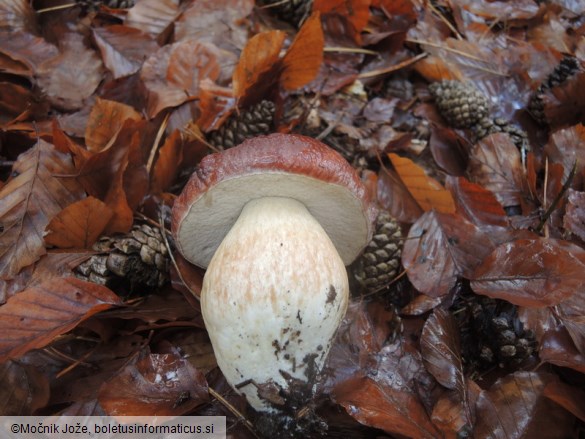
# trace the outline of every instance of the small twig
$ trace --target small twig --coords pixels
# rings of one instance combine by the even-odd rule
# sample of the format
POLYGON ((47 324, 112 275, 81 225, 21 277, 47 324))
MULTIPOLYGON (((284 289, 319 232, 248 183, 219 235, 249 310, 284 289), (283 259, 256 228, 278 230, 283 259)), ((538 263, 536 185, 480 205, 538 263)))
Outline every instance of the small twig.
POLYGON ((326 47, 322 50, 325 52, 329 52, 352 53, 358 53, 370 55, 379 55, 378 52, 371 50, 360 48, 355 48, 343 47, 334 46, 330 47, 326 47))
POLYGON ((13 166, 15 162, 13 161, 4 160, 0 160, 0 167, 10 168, 13 167, 13 166))
POLYGON ((393 284, 399 280, 407 274, 406 270, 404 270, 394 278, 388 283, 367 294, 363 295, 364 298, 368 297, 373 296, 388 288, 393 284))
POLYGON ((246 428, 257 438, 259 439, 259 437, 256 433, 251 422, 247 420, 243 414, 239 412, 236 408, 211 387, 208 387, 209 394, 215 398, 231 412, 239 421, 243 423, 246 428))
POLYGON ((409 59, 397 64, 390 67, 385 68, 371 71, 367 72, 361 73, 357 76, 360 79, 373 77, 393 72, 400 70, 413 64, 428 56, 428 53, 424 52, 409 59))
POLYGON ((432 11, 436 14, 438 15, 441 20, 451 31, 456 36, 458 40, 462 40, 463 38, 456 28, 452 25, 450 21, 434 6, 432 2, 429 2, 428 5, 431 10, 432 11))
POLYGON ((70 3, 68 4, 60 5, 46 8, 37 10, 36 13, 40 14, 41 13, 51 12, 61 10, 72 8, 78 5, 75 3, 70 3))
MULTIPOLYGON (((186 128, 184 131, 203 143, 211 150, 216 153, 222 152, 218 149, 218 148, 211 144, 203 137, 198 133, 192 129, 186 128)), ((238 110, 236 107, 236 111, 238 110)))
POLYGON ((548 220, 552 213, 556 208, 562 199, 564 195, 569 188, 575 175, 577 166, 577 161, 575 161, 567 179, 563 185, 561 189, 541 219, 540 223, 535 230, 539 234, 548 220))
POLYGON ((100 345, 96 345, 95 347, 87 352, 82 356, 67 367, 56 374, 56 379, 60 378, 75 368, 80 365, 89 366, 91 367, 92 365, 84 362, 87 358, 93 354, 98 347, 100 345))

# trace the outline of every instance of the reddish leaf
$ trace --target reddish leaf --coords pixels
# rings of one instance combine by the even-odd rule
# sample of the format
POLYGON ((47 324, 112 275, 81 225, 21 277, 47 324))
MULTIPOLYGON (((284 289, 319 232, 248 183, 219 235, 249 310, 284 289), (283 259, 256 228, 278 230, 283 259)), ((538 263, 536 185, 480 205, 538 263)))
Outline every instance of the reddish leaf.
POLYGON ((388 155, 401 179, 410 192, 413 197, 425 212, 434 209, 442 213, 455 213, 455 204, 450 192, 444 189, 439 182, 426 175, 423 169, 409 159, 401 157, 393 153, 389 153, 388 155))
POLYGON ((456 177, 448 176, 446 180, 446 187, 451 191, 457 207, 457 211, 474 224, 479 226, 486 225, 492 225, 506 227, 508 223, 505 212, 502 206, 496 199, 493 193, 485 189, 481 186, 470 182, 463 177, 456 177))
POLYGON ((93 152, 98 152, 104 149, 113 139, 118 133, 127 119, 139 120, 143 117, 131 107, 117 102, 97 98, 88 119, 85 134, 85 138, 87 149, 93 152))
POLYGON ((469 166, 467 172, 471 181, 480 185, 494 193, 497 199, 504 207, 517 205, 521 204, 523 176, 520 153, 507 134, 497 133, 486 137, 473 146, 470 153, 469 166))
POLYGON ((581 159, 585 154, 585 127, 582 123, 574 126, 556 131, 550 137, 549 141, 545 146, 544 151, 551 163, 558 163, 562 164, 564 169, 563 180, 566 181, 574 165, 576 164, 576 174, 577 178, 574 179, 571 186, 576 189, 582 184, 581 178, 577 177, 582 173, 585 168, 585 161, 581 159))
POLYGON ((581 72, 569 78, 562 84, 547 91, 543 96, 544 110, 547 120, 551 126, 566 126, 579 123, 585 121, 585 112, 583 108, 583 103, 585 100, 585 73, 581 72))
POLYGON ((147 107, 148 113, 152 118, 165 108, 174 107, 197 97, 199 93, 199 82, 206 78, 216 80, 219 76, 221 70, 217 60, 218 48, 209 43, 202 43, 192 40, 188 40, 165 46, 151 55, 144 63, 140 75, 148 91, 148 102, 147 107))
POLYGON ((53 146, 40 139, 36 146, 19 156, 13 168, 18 175, 7 183, 0 191, 0 221, 3 227, 0 236, 0 277, 9 278, 17 273, 21 268, 34 262, 45 252, 43 236, 45 229, 51 218, 68 205, 82 198, 84 193, 80 185, 71 178, 55 176, 74 174, 73 165, 69 156, 56 151, 53 146))
POLYGON ((390 212, 393 217, 402 222, 408 223, 412 223, 418 219, 423 213, 423 211, 393 169, 387 169, 383 168, 378 175, 378 187, 377 196, 378 200, 383 207, 390 212))
POLYGON ((542 339, 539 353, 539 357, 543 361, 563 367, 567 367, 578 371, 585 374, 585 355, 581 354, 576 348, 569 334, 565 328, 561 327, 547 332, 542 339))
POLYGON ((447 311, 437 308, 428 318, 423 329, 421 337, 421 351, 426 368, 437 380, 440 384, 449 389, 463 392, 466 386, 461 357, 459 334, 459 330, 453 316, 447 311))
POLYGON ((585 354, 585 289, 581 288, 576 290, 574 294, 559 305, 557 309, 558 315, 565 326, 578 350, 583 354, 585 354))
POLYGON ((283 70, 280 79, 282 87, 286 90, 293 90, 302 87, 314 79, 320 68, 323 58, 323 54, 324 40, 319 13, 315 12, 304 22, 287 52, 282 60, 282 66, 283 70))
POLYGON ((531 372, 516 372, 497 381, 489 390, 481 393, 477 403, 477 422, 473 437, 480 439, 485 438, 504 439, 533 438, 564 438, 571 437, 572 423, 572 416, 563 409, 544 396, 544 387, 553 379, 551 375, 542 374, 531 372))
POLYGON ((402 262, 407 272, 409 279, 418 290, 432 297, 440 297, 446 295, 454 285, 459 276, 469 276, 494 247, 489 237, 474 225, 466 221, 463 217, 431 211, 424 214, 411 228, 402 253, 402 262))
POLYGON ((538 238, 536 239, 521 239, 498 246, 471 275, 471 287, 476 293, 506 300, 516 305, 537 307, 552 306, 568 298, 585 286, 585 251, 577 246, 561 240, 538 238))
POLYGON ((45 238, 45 242, 50 245, 62 248, 90 248, 100 235, 114 214, 112 210, 103 202, 91 196, 69 205, 53 218, 47 227, 48 234, 45 238))
POLYGON ((547 384, 544 390, 544 395, 566 409, 585 423, 585 390, 569 385, 555 379, 547 384))
POLYGON ((10 299, 0 309, 0 362, 19 357, 31 350, 41 348, 52 342, 55 337, 67 332, 92 315, 122 303, 119 297, 103 286, 87 282, 74 278, 53 278, 20 293, 10 299))
POLYGON ((28 365, 12 361, 7 361, 0 365, 0 404, 3 416, 29 416, 34 414, 36 410, 45 407, 49 400, 50 391, 48 379, 40 373, 35 367, 28 365))
POLYGON ((370 15, 369 5, 370 7, 371 0, 351 0, 347 1, 341 0, 315 0, 313 4, 313 11, 319 11, 323 14, 337 14, 347 18, 352 25, 356 33, 356 38, 366 25, 370 15))
POLYGON ((431 124, 431 136, 429 140, 429 145, 431 153, 437 164, 449 174, 456 176, 463 175, 467 166, 467 154, 464 140, 453 130, 449 128, 443 127, 437 124, 431 124))
MULTIPOLYGON (((59 50, 54 45, 49 43, 44 39, 25 32, 19 32, 17 33, 10 33, 10 38, 4 37, 0 49, 0 54, 5 54, 10 59, 2 61, 2 68, 8 73, 17 74, 25 76, 32 76, 41 64, 59 55, 59 50)), ((13 3, 8 0, 7 3, 13 3)), ((4 57, 0 56, 0 60, 4 57)))
POLYGON ((113 416, 180 416, 209 401, 207 383, 203 374, 197 370, 185 359, 177 353, 168 354, 148 354, 144 355, 134 363, 129 364, 110 380, 103 384, 100 390, 98 400, 108 415, 113 416), (187 401, 182 401, 186 397, 187 401))
POLYGON ((166 140, 164 144, 160 149, 158 158, 155 164, 152 177, 152 190, 155 192, 163 192, 169 189, 176 177, 178 168, 181 164, 183 151, 182 152, 183 141, 181 133, 176 129, 166 140))
POLYGON ((13 32, 20 30, 32 33, 36 33, 36 27, 35 12, 27 0, 2 0, 0 3, 0 29, 13 32))
POLYGON ((128 11, 125 22, 126 25, 154 35, 160 35, 172 23, 179 14, 179 0, 142 0, 128 11))
POLYGON ((582 240, 585 241, 585 192, 579 192, 569 189, 568 194, 568 198, 565 215, 563 219, 563 224, 566 229, 577 236, 582 240))
POLYGON ((427 313, 435 308, 440 305, 443 301, 443 297, 431 297, 424 294, 420 294, 417 296, 404 307, 400 311, 401 315, 414 316, 420 316, 427 313))
POLYGON ((481 391, 480 387, 472 381, 467 381, 468 388, 466 392, 469 396, 469 401, 462 401, 460 392, 452 391, 446 392, 440 396, 433 408, 432 416, 431 418, 434 424, 444 432, 445 438, 454 439, 462 437, 464 432, 472 431, 472 427, 475 422, 475 407, 477 399, 481 391), (471 412, 472 420, 469 419, 469 412, 471 412))
POLYGON ((151 36, 137 29, 121 25, 114 25, 110 26, 98 27, 92 29, 94 38, 101 53, 104 64, 112 73, 114 78, 116 79, 136 73, 141 67, 145 59, 152 53, 157 51, 159 47, 151 36))
POLYGON ((257 84, 258 81, 263 75, 272 70, 279 59, 279 54, 286 35, 281 31, 269 31, 260 33, 249 39, 241 54, 238 64, 233 74, 233 83, 234 97, 239 98, 245 96, 248 90, 257 84))
POLYGON ((95 91, 102 79, 103 64, 95 52, 85 46, 80 36, 76 34, 69 34, 60 41, 62 45, 60 55, 47 61, 40 65, 37 71, 38 83, 49 100, 54 106, 67 110, 76 110, 81 108, 95 91))

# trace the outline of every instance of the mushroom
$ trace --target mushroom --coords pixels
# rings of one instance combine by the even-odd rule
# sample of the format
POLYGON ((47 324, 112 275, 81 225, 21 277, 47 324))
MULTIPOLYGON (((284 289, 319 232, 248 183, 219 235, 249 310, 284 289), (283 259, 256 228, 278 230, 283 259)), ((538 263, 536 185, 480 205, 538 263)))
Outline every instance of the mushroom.
POLYGON ((357 257, 370 240, 376 209, 354 169, 336 152, 314 139, 296 135, 274 134, 251 139, 232 149, 205 157, 174 204, 172 215, 172 230, 177 248, 188 261, 206 269, 201 294, 201 310, 219 366, 227 380, 258 411, 274 411, 291 389, 292 383, 303 383, 311 398, 314 394, 317 377, 323 366, 337 329, 345 313, 350 298, 346 267, 357 257))

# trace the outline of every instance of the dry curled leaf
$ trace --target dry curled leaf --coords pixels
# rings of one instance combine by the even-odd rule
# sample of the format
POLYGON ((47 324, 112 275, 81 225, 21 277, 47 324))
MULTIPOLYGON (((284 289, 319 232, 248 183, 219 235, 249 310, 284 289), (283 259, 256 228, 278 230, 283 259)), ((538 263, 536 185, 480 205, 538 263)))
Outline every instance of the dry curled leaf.
POLYGON ((2 407, 2 416, 29 416, 35 413, 36 410, 42 408, 48 403, 50 394, 49 383, 47 377, 43 375, 33 366, 13 361, 7 361, 0 365, 0 407, 2 407))
POLYGON ((156 36, 164 32, 168 27, 180 13, 179 6, 179 0, 143 0, 138 2, 135 6, 130 9, 126 17, 125 25, 138 29, 144 32, 152 34, 156 36))
POLYGON ((471 287, 476 293, 506 300, 517 305, 536 307, 553 306, 570 297, 585 286, 585 250, 575 245, 565 241, 552 239, 539 238, 535 239, 521 239, 500 245, 487 257, 483 261, 471 275, 471 287))
POLYGON ((84 194, 82 187, 69 176, 75 173, 70 156, 56 151, 52 145, 40 139, 37 145, 20 155, 12 170, 18 175, 8 182, 0 191, 0 222, 1 226, 0 239, 0 277, 9 278, 15 275, 23 267, 33 263, 45 252, 43 236, 45 229, 51 218, 68 205, 82 198, 84 194))
POLYGON ((42 283, 24 290, 10 299, 0 309, 0 363, 8 359, 20 357, 30 350, 41 348, 52 342, 55 337, 71 330, 81 322, 91 316, 121 303, 121 299, 106 287, 74 278, 52 278, 42 283))

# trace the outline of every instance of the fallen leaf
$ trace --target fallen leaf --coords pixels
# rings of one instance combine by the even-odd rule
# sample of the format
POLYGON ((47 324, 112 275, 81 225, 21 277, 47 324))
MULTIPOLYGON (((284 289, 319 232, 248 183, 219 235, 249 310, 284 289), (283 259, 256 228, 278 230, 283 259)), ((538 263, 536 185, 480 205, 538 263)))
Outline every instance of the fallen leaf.
POLYGON ((578 350, 585 355, 585 289, 582 288, 575 290, 574 294, 559 304, 557 308, 558 316, 566 328, 578 350))
POLYGON ((322 14, 339 15, 347 19, 353 25, 353 37, 359 42, 359 34, 369 21, 370 11, 369 7, 372 0, 350 0, 346 1, 342 0, 315 0, 313 4, 313 11, 320 11, 322 14))
POLYGON ((446 186, 454 198, 458 213, 477 226, 488 225, 507 227, 508 225, 506 214, 501 204, 498 202, 493 193, 478 184, 472 183, 463 177, 458 177, 448 176, 446 180, 446 186))
POLYGON ((13 32, 21 30, 32 33, 37 33, 36 25, 35 12, 27 0, 2 0, 0 3, 0 29, 5 30, 9 30, 13 32))
POLYGON ((109 416, 178 416, 188 413, 196 407, 209 401, 207 382, 203 374, 192 366, 187 360, 177 353, 163 354, 144 353, 137 361, 129 364, 113 377, 102 385, 98 398, 100 404, 109 416))
POLYGON ((282 87, 286 90, 294 90, 302 87, 314 79, 320 68, 323 58, 324 37, 320 19, 320 13, 314 12, 303 24, 282 60, 282 71, 280 79, 282 87))
POLYGON ((499 245, 477 268, 470 276, 472 289, 478 294, 482 294, 494 298, 506 300, 516 305, 523 306, 540 307, 556 305, 570 297, 585 286, 585 250, 566 241, 552 239, 538 238, 536 239, 521 239, 499 245))
POLYGON ((568 193, 568 197, 565 215, 563 219, 563 226, 570 232, 578 236, 581 240, 585 241, 585 192, 579 192, 569 188, 568 193))
POLYGON ((160 149, 158 157, 153 169, 151 186, 153 192, 158 193, 163 192, 169 189, 173 183, 177 175, 177 171, 181 163, 183 154, 182 145, 183 147, 183 141, 181 133, 176 129, 165 141, 163 145, 160 149))
POLYGON ((582 180, 579 176, 585 168, 585 161, 581 159, 585 154, 585 127, 582 123, 571 127, 566 128, 553 132, 544 148, 544 152, 551 163, 555 163, 562 164, 564 171, 562 180, 566 181, 574 165, 576 168, 576 177, 572 182, 571 187, 578 190, 582 184, 582 180))
POLYGON ((455 204, 450 192, 443 188, 441 184, 432 178, 426 175, 423 169, 409 159, 401 157, 394 153, 389 153, 388 155, 396 171, 407 188, 417 202, 426 213, 432 209, 442 213, 455 213, 455 204))
POLYGON ((377 199, 384 208, 395 218, 400 222, 409 223, 415 222, 424 212, 404 184, 393 169, 382 168, 379 173, 378 180, 377 199))
POLYGON ((478 184, 491 191, 503 207, 521 205, 523 181, 523 176, 520 153, 507 134, 496 133, 486 137, 474 145, 471 149, 467 173, 470 181, 478 184))
POLYGON ((63 248, 90 248, 101 234, 112 217, 114 213, 106 204, 92 196, 71 204, 64 209, 51 220, 46 229, 49 235, 45 236, 45 241, 47 245, 63 248))
POLYGON ((129 10, 125 20, 125 25, 138 29, 144 32, 152 34, 156 36, 164 32, 180 13, 179 8, 179 0, 142 0, 129 10))
POLYGON ((581 354, 576 348, 569 334, 565 328, 560 327, 547 331, 544 335, 540 344, 539 356, 541 360, 552 364, 573 369, 585 374, 585 355, 581 354))
POLYGON ((446 295, 455 284, 459 276, 469 277, 473 271, 491 251, 495 247, 489 236, 474 225, 458 215, 446 214, 430 211, 421 216, 411 228, 405 242, 402 254, 402 263, 406 270, 409 279, 418 290, 431 297, 440 297, 446 295))
POLYGON ((80 35, 71 33, 61 40, 62 45, 59 56, 48 60, 41 64, 37 71, 38 83, 48 99, 55 107, 70 111, 80 109, 93 94, 102 80, 103 66, 101 60, 94 51, 86 47, 80 35))
POLYGON ((92 152, 98 152, 104 149, 113 139, 118 133, 127 119, 137 120, 141 120, 142 116, 135 110, 131 107, 114 101, 105 100, 98 97, 94 106, 93 106, 87 122, 85 133, 85 138, 87 149, 92 152))
POLYGON ((23 267, 33 263, 46 252, 43 237, 45 229, 51 218, 68 205, 84 197, 84 191, 76 181, 68 176, 75 173, 70 156, 56 151, 52 145, 40 139, 35 146, 19 156, 12 170, 18 175, 8 182, 0 191, 0 222, 2 229, 0 236, 0 277, 9 278, 15 275, 23 267))
POLYGON ((549 90, 542 97, 545 115, 547 120, 551 126, 566 126, 585 122, 585 112, 582 104, 585 99, 585 73, 581 72, 569 78, 560 85, 549 90))
MULTIPOLYGON (((240 56, 240 59, 233 73, 233 83, 234 97, 241 98, 247 95, 248 91, 258 83, 260 78, 264 78, 267 73, 273 71, 274 67, 278 62, 281 49, 286 35, 281 31, 269 31, 260 33, 249 39, 240 56)), ((267 78, 274 81, 274 78, 267 78)))
MULTIPOLYGON (((9 73, 32 77, 40 65, 47 61, 56 57, 60 54, 56 46, 47 42, 45 39, 26 32, 10 32, 9 36, 2 36, 2 44, 0 48, 0 52, 11 59, 2 62, 2 69, 9 73)), ((14 3, 7 0, 4 3, 14 3)))
POLYGON ((460 392, 456 391, 449 391, 442 394, 434 405, 431 417, 432 422, 444 433, 445 439, 458 439, 465 436, 465 434, 473 431, 473 426, 475 423, 475 408, 476 402, 481 390, 475 382, 468 380, 467 385, 468 388, 466 392, 469 396, 469 401, 462 401, 460 392), (471 412, 472 420, 469 419, 469 412, 471 412))
POLYGON ((52 342, 58 335, 68 332, 88 317, 122 303, 119 297, 103 286, 83 281, 76 278, 52 278, 38 285, 31 287, 9 299, 0 309, 0 362, 13 358, 18 358, 30 350, 42 348, 52 342))
POLYGON ((48 378, 39 372, 36 367, 9 360, 0 365, 0 404, 3 416, 28 416, 32 415, 39 409, 44 408, 49 401, 50 389, 48 378))
POLYGON ((497 381, 488 391, 483 391, 480 395, 477 402, 477 422, 474 432, 474 437, 478 439, 487 438, 499 439, 542 438, 564 438, 571 437, 572 423, 572 415, 544 396, 544 388, 553 379, 553 375, 531 372, 515 372, 497 381))
POLYGON ((93 35, 97 46, 101 53, 104 64, 116 79, 131 75, 139 71, 145 59, 152 53, 157 51, 159 46, 151 35, 134 28, 122 25, 111 25, 102 27, 92 28, 93 35))
POLYGON ((585 391, 580 388, 566 384, 558 380, 553 380, 547 384, 544 390, 544 395, 566 409, 585 423, 585 391))

